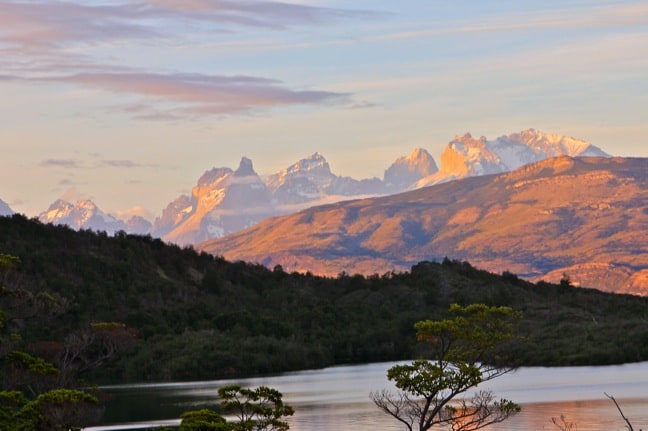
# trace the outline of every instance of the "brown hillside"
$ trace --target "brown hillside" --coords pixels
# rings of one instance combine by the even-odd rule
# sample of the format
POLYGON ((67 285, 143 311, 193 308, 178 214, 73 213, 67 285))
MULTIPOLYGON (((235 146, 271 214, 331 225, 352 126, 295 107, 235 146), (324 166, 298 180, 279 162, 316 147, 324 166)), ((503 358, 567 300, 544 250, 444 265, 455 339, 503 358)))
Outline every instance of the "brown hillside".
POLYGON ((406 270, 419 261, 447 257, 469 261, 476 266, 495 272, 510 271, 529 278, 556 279, 566 272, 574 283, 619 292, 648 293, 648 284, 645 272, 648 268, 648 158, 581 158, 559 157, 532 164, 506 174, 469 178, 387 197, 352 201, 311 208, 291 215, 269 219, 247 230, 200 244, 197 248, 231 259, 258 262, 271 267, 279 263, 285 270, 308 271, 318 274, 336 275, 340 272, 370 274, 406 270))

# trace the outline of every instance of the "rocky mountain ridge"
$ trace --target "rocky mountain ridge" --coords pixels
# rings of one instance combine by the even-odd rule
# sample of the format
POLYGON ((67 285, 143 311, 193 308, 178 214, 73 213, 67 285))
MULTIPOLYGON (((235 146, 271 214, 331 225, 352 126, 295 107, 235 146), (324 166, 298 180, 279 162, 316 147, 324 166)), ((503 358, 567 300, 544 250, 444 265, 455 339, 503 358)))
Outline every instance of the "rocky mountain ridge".
POLYGON ((359 180, 335 175, 323 155, 316 152, 264 180, 254 171, 252 160, 243 157, 237 171, 227 167, 211 168, 199 178, 190 195, 181 195, 167 205, 152 223, 140 217, 123 220, 102 211, 92 202, 80 201, 76 203, 57 201, 39 216, 41 221, 68 225, 78 229, 104 230, 109 233, 124 230, 131 233, 148 234, 182 245, 192 244, 212 238, 218 238, 251 226, 269 217, 287 214, 315 205, 372 196, 388 195, 467 177, 503 172, 555 155, 584 156, 609 156, 600 149, 582 140, 529 129, 518 133, 502 136, 491 142, 484 137, 476 139, 469 134, 455 137, 447 146, 441 157, 440 169, 434 159, 425 149, 417 148, 407 156, 400 157, 385 170, 383 179, 375 178, 359 180))
POLYGON ((97 231, 104 231, 111 235, 119 231, 123 231, 138 234, 145 234, 151 231, 151 223, 140 216, 133 216, 125 221, 121 220, 114 216, 103 212, 93 201, 86 199, 80 199, 74 204, 64 200, 58 199, 45 211, 38 216, 39 220, 45 223, 51 223, 55 224, 66 225, 74 229, 89 229, 97 231))
POLYGON ((499 137, 492 141, 483 136, 477 139, 469 133, 462 136, 456 136, 446 147, 440 157, 441 163, 441 169, 437 172, 423 178, 416 182, 413 189, 467 177, 501 173, 511 171, 528 164, 537 162, 548 158, 560 156, 581 157, 611 157, 607 153, 585 141, 576 138, 542 132, 534 129, 528 129, 521 132, 499 137))
POLYGON ((340 272, 370 274, 406 270, 419 261, 449 258, 466 260, 478 267, 495 272, 509 271, 527 278, 558 281, 566 272, 574 283, 610 291, 646 294, 648 289, 648 158, 577 158, 562 156, 526 165, 512 172, 467 178, 390 196, 357 200, 310 208, 291 215, 266 220, 244 231, 196 245, 200 249, 229 259, 256 262, 269 266, 280 265, 287 271, 309 271, 316 274, 336 275, 340 272))

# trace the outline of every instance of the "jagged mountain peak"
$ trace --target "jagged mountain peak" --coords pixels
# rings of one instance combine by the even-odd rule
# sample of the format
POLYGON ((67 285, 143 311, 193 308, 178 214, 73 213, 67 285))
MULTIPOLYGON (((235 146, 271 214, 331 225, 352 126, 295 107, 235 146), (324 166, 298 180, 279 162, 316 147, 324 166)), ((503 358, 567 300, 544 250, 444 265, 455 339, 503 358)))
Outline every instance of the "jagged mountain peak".
POLYGON ((522 166, 552 157, 566 156, 575 157, 591 156, 596 157, 609 157, 609 155, 598 148, 582 140, 557 134, 546 133, 535 129, 530 128, 517 133, 501 136, 492 141, 483 136, 477 139, 469 133, 455 136, 453 140, 449 142, 441 156, 441 167, 439 172, 419 180, 413 188, 417 188, 465 177, 480 175, 501 173, 514 170, 522 166))
POLYGON ((78 200, 75 206, 82 209, 90 211, 94 211, 98 208, 97 206, 92 200, 88 199, 82 199, 78 200))
POLYGON ((405 157, 406 159, 411 160, 415 160, 420 159, 420 158, 429 156, 429 153, 424 148, 420 147, 415 147, 417 148, 413 149, 409 155, 405 157))
MULTIPOLYGON (((202 174, 189 195, 183 195, 167 206, 155 220, 151 233, 174 243, 189 244, 200 240, 228 234, 257 222, 266 217, 282 214, 315 205, 353 198, 391 194, 464 177, 505 172, 545 158, 549 155, 601 156, 606 154, 584 141, 527 128, 518 133, 502 136, 492 141, 483 136, 476 138, 469 132, 454 137, 441 156, 440 170, 432 156, 424 148, 418 147, 405 156, 400 157, 384 172, 383 179, 373 178, 360 180, 334 175, 325 157, 319 152, 314 152, 275 174, 262 178, 256 173, 251 159, 242 156, 237 170, 226 167, 212 168, 202 174)), ((60 219, 74 213, 79 220, 101 212, 91 200, 80 200, 75 204, 69 203, 79 197, 78 193, 66 193, 63 200, 53 204, 43 218, 60 219)), ((132 225, 143 226, 142 220, 134 219, 132 225)), ((121 217, 124 223, 129 218, 121 217)))
POLYGON ((225 167, 221 167, 219 168, 213 168, 205 172, 198 180, 197 184, 199 187, 206 186, 213 184, 217 182, 223 178, 233 173, 232 169, 225 167))
POLYGON ((529 147, 538 155, 543 158, 554 157, 565 155, 574 157, 583 156, 610 157, 610 155, 591 144, 583 140, 572 137, 549 133, 530 128, 517 133, 500 137, 492 144, 497 145, 498 141, 521 143, 529 147))
POLYGON ((481 146, 486 145, 488 139, 484 136, 480 136, 479 138, 474 138, 470 132, 467 132, 463 135, 455 135, 448 145, 455 145, 460 144, 476 146, 481 146))
POLYGON ((456 136, 448 145, 445 150, 441 155, 441 172, 451 177, 459 177, 488 174, 501 172, 505 170, 498 155, 493 152, 489 149, 486 137, 482 136, 476 140, 469 132, 461 136, 456 136))
POLYGON ((279 176, 314 173, 328 175, 326 176, 332 175, 329 164, 323 155, 318 152, 316 152, 311 155, 300 160, 279 172, 279 176))
POLYGON ((252 160, 246 157, 242 157, 239 166, 233 175, 238 177, 255 176, 257 175, 253 168, 253 164, 252 160))
POLYGON ((91 199, 78 199, 74 204, 62 198, 58 199, 49 206, 48 210, 40 214, 38 218, 43 222, 64 225, 77 229, 89 229, 97 231, 103 231, 112 234, 120 230, 126 230, 126 224, 115 217, 102 211, 91 199))
POLYGON ((402 190, 407 188, 417 181, 437 172, 438 168, 432 156, 424 149, 419 147, 414 149, 408 156, 399 157, 384 173, 384 181, 387 191, 402 190))

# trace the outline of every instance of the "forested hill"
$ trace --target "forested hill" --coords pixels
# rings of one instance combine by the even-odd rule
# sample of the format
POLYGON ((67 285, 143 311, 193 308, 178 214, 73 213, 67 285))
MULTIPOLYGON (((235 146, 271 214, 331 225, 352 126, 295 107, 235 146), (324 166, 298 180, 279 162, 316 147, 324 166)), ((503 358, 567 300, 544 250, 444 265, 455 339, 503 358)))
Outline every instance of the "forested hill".
POLYGON ((608 294, 596 290, 570 287, 568 281, 558 285, 526 282, 509 273, 496 275, 473 268, 469 263, 447 259, 440 263, 422 262, 407 272, 364 276, 341 273, 333 279, 289 272, 241 262, 231 263, 217 257, 166 244, 154 238, 121 234, 111 237, 103 234, 48 225, 16 215, 0 218, 0 256, 16 256, 20 261, 0 269, 1 303, 4 315, 3 340, 11 333, 19 334, 21 348, 41 356, 53 355, 69 334, 79 334, 95 322, 122 322, 137 332, 137 339, 101 367, 87 373, 86 377, 102 382, 202 379, 268 373, 346 363, 409 359, 417 355, 413 325, 417 320, 444 317, 450 303, 506 305, 525 312, 521 329, 524 340, 514 348, 521 364, 532 365, 604 364, 648 360, 648 297, 608 294))

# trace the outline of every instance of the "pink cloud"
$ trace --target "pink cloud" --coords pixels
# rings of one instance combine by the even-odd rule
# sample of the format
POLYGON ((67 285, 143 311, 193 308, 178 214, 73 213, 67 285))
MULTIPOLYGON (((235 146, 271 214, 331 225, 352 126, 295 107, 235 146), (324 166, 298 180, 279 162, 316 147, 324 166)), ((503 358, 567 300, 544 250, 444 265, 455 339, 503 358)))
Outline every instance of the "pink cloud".
POLYGON ((9 0, 3 2, 0 12, 0 42, 24 48, 60 46, 69 43, 90 43, 94 41, 126 40, 134 38, 155 38, 172 33, 173 29, 197 22, 207 25, 211 31, 231 31, 235 26, 250 27, 283 28, 290 26, 317 23, 371 12, 351 11, 292 4, 274 1, 220 0, 145 0, 114 4, 83 4, 70 1, 39 1, 21 2, 9 0))
POLYGON ((151 101, 172 103, 177 107, 170 112, 151 112, 146 102, 125 107, 126 112, 145 112, 137 117, 150 119, 163 118, 168 119, 171 114, 198 115, 231 113, 251 110, 257 108, 281 105, 309 104, 344 101, 348 98, 348 94, 325 91, 307 90, 292 90, 276 80, 249 76, 227 76, 179 73, 173 74, 164 74, 140 72, 122 73, 82 73, 53 78, 43 78, 39 80, 49 82, 56 81, 102 89, 110 92, 141 96, 151 101))
POLYGON ((283 105, 328 103, 345 99, 347 94, 325 91, 292 89, 280 81, 259 77, 240 75, 230 76, 184 73, 158 73, 105 64, 88 55, 93 45, 134 39, 155 42, 193 28, 198 24, 207 31, 230 31, 238 27, 281 28, 294 25, 311 24, 360 13, 356 12, 271 1, 225 0, 143 0, 120 3, 83 3, 70 0, 56 2, 41 0, 27 2, 6 0, 0 8, 0 81, 16 80, 48 84, 63 83, 99 89, 112 93, 140 97, 142 101, 120 108, 140 119, 177 119, 193 116, 243 112, 258 108, 283 105), (71 48, 84 48, 79 51, 71 48))

